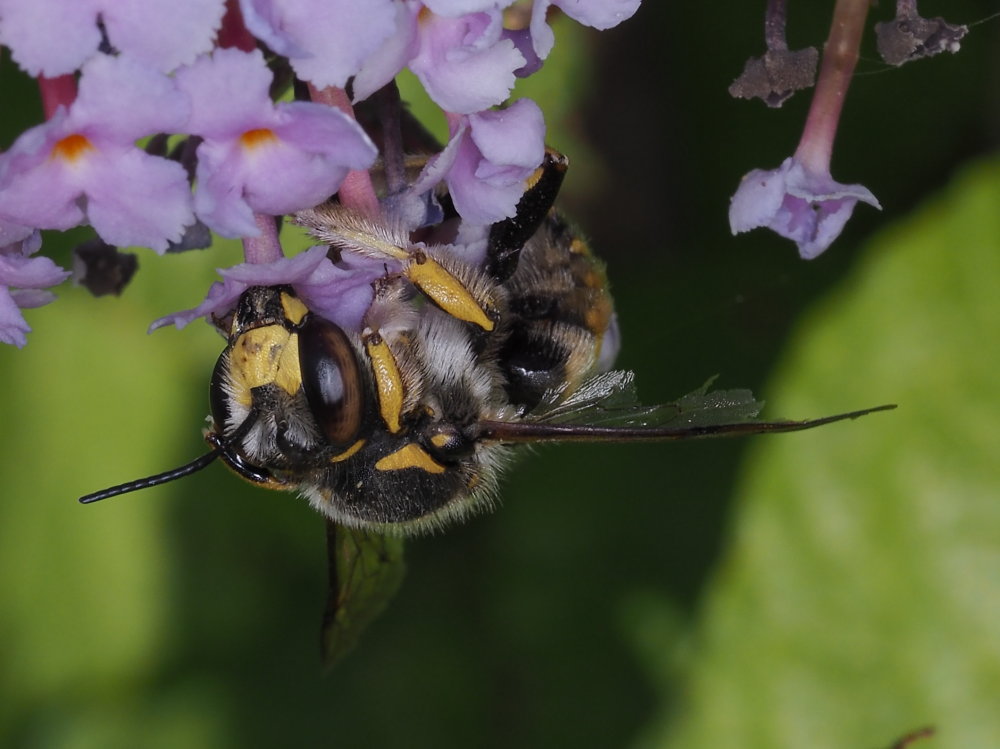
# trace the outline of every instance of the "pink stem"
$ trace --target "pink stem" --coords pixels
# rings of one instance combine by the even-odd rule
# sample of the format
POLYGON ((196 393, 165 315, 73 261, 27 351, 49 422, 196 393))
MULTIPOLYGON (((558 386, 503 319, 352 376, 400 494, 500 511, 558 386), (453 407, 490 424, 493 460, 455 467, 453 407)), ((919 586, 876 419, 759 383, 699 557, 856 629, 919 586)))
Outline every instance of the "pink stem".
POLYGON ((829 36, 825 46, 821 68, 803 134, 795 154, 796 158, 808 169, 815 172, 829 172, 833 144, 845 98, 858 58, 860 42, 871 0, 837 0, 829 36))
POLYGON ((39 77, 38 81, 43 105, 43 110, 46 120, 50 119, 61 105, 67 108, 75 101, 77 93, 76 79, 71 73, 53 78, 39 77))
POLYGON ((217 42, 219 47, 228 48, 235 48, 247 52, 253 51, 256 47, 256 40, 246 28, 239 5, 238 0, 226 0, 225 7, 226 8, 221 27, 218 33, 217 42))
MULTIPOLYGON (((350 170, 337 192, 342 204, 355 209, 369 216, 377 216, 380 209, 378 199, 373 186, 369 172, 365 170, 350 170)), ((336 87, 330 87, 319 89, 309 83, 310 98, 315 102, 321 103, 337 108, 352 119, 356 119, 352 105, 344 90, 336 87)))
POLYGON ((256 237, 247 237, 243 239, 245 262, 257 264, 273 262, 284 257, 278 236, 276 216, 254 213, 254 220, 261 233, 256 237))

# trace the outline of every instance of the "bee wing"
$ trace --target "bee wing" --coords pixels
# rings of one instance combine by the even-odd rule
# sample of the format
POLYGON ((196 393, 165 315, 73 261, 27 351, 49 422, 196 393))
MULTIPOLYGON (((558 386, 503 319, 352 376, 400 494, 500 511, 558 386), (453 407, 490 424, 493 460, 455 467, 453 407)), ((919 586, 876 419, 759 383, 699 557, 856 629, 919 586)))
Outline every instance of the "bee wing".
POLYGON ((698 389, 670 403, 651 406, 642 405, 637 398, 633 373, 628 371, 612 371, 595 376, 567 395, 565 389, 551 391, 535 409, 517 419, 480 422, 479 438, 504 442, 568 441, 661 441, 804 430, 841 420, 857 418, 872 412, 893 409, 896 405, 885 405, 809 420, 762 420, 757 418, 764 405, 747 389, 709 391, 713 378, 698 389))
POLYGON ((362 632, 380 614, 401 584, 405 571, 402 539, 372 532, 348 528, 326 520, 329 584, 327 601, 322 624, 321 646, 324 663, 329 669, 354 648, 362 632))

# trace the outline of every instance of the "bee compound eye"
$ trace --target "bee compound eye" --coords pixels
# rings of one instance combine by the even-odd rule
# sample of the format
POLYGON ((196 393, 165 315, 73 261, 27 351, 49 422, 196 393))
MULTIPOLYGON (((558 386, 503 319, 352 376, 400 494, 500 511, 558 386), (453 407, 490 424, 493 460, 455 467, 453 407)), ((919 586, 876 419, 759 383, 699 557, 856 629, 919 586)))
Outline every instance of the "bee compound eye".
POLYGON ((365 389, 358 360, 353 347, 343 330, 332 322, 316 316, 309 316, 299 330, 299 357, 303 389, 311 411, 321 431, 332 445, 344 446, 354 442, 362 428, 367 407, 365 389))
POLYGON ((228 353, 224 352, 219 358, 214 368, 210 383, 210 407, 216 430, 223 433, 231 415, 228 398, 224 384, 229 360, 228 353))

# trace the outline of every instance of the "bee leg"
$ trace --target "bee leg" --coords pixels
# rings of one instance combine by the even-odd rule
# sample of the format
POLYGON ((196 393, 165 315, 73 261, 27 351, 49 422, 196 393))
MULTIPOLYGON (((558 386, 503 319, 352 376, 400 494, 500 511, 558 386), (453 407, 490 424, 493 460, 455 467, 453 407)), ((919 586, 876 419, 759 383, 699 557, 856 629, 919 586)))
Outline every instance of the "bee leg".
POLYGON ((512 276, 517 267, 522 247, 539 229, 555 202, 568 166, 568 159, 560 153, 547 148, 542 164, 529 179, 527 189, 518 203, 515 216, 496 223, 491 226, 488 240, 486 273, 499 282, 503 282, 512 276))

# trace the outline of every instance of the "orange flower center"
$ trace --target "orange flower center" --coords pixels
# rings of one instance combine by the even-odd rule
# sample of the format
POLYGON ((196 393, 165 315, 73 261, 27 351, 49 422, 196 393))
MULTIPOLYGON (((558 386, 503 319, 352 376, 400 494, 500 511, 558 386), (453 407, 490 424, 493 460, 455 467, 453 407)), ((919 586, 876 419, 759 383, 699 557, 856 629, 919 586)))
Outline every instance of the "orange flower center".
POLYGON ((84 136, 79 134, 72 134, 57 142, 54 146, 51 153, 53 158, 59 158, 71 163, 77 161, 86 155, 90 151, 96 150, 92 143, 84 136))
POLYGON ((259 128, 246 131, 240 137, 240 142, 243 147, 248 150, 253 150, 278 140, 278 138, 272 130, 267 128, 259 128))

